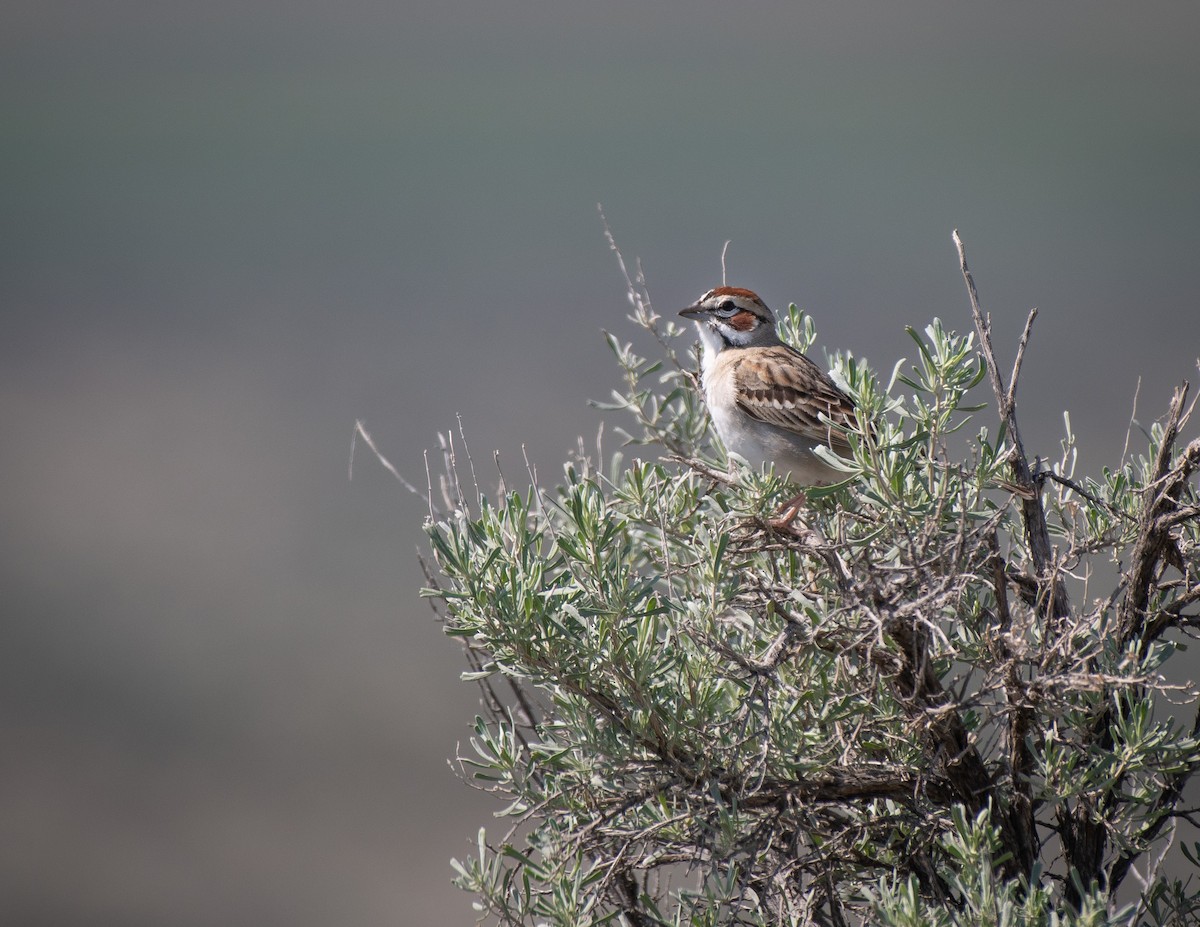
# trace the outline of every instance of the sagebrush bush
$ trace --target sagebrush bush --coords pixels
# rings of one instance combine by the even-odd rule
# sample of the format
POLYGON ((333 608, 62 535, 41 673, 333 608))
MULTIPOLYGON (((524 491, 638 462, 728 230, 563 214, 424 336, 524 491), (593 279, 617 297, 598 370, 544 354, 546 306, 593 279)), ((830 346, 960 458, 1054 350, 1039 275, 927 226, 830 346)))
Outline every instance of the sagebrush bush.
MULTIPOLYGON (((577 453, 557 483, 487 496, 452 463, 444 480, 446 502, 426 526, 436 565, 429 590, 450 634, 462 640, 485 699, 462 768, 474 783, 503 799, 504 834, 479 837, 477 855, 453 865, 484 919, 507 925, 670 924, 1185 924, 1200 918, 1200 891, 1161 869, 1166 847, 1182 842, 1188 860, 1200 855, 1182 789, 1200 765, 1196 690, 1166 682, 1165 669, 1196 625, 1200 596, 1200 526, 1195 483, 1200 441, 1178 446, 1187 415, 1184 384, 1141 452, 1088 476, 1077 476, 1069 419, 1056 464, 1034 470, 1021 444, 1015 409, 1018 362, 1006 386, 964 261, 976 331, 961 335, 937 320, 912 334, 915 363, 898 362, 886 379, 846 354, 832 357, 834 375, 861 411, 842 485, 808 492, 808 504, 789 530, 772 529, 769 519, 792 492, 773 472, 753 473, 722 456, 697 392, 689 331, 655 314, 640 282, 630 285, 633 321, 653 337, 661 356, 651 360, 609 335, 625 384, 606 408, 626 416, 625 454, 577 453), (980 414, 986 378, 999 416, 980 414)), ((805 350, 815 337, 810 319, 792 307, 780 323, 784 339, 805 350)))

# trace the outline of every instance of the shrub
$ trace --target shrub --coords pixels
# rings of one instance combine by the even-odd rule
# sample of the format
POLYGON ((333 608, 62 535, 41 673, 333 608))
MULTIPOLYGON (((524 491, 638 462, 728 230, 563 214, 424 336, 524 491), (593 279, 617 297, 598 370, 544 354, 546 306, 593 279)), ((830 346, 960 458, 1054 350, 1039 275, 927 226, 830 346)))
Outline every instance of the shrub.
MULTIPOLYGON (((959 243, 975 331, 959 334, 937 320, 912 335, 916 363, 898 362, 885 381, 859 359, 835 354, 832 369, 869 424, 853 434, 842 485, 813 491, 792 528, 777 531, 768 522, 790 491, 778 477, 730 464, 709 430, 682 327, 655 314, 640 279, 629 284, 633 321, 652 336, 661 356, 651 360, 609 335, 625 384, 605 408, 628 416, 624 444, 642 457, 578 452, 553 489, 539 483, 487 497, 448 456, 443 508, 426 525, 436 565, 428 591, 450 635, 461 639, 485 700, 461 767, 472 782, 502 798, 506 833, 479 836, 477 855, 455 864, 458 884, 475 895, 481 919, 507 925, 930 924, 1196 924, 1200 892, 1162 873, 1165 850, 1194 825, 1180 797, 1200 762, 1196 690, 1167 683, 1167 667, 1200 619, 1200 512, 1193 476, 1200 461, 1200 439, 1180 447, 1188 385, 1181 386, 1143 450, 1091 476, 1078 476, 1070 422, 1053 466, 1031 465, 1017 427, 1016 384, 1034 316, 1030 314, 1007 385, 959 243), (989 379, 999 425, 973 402, 989 379)), ((780 322, 784 339, 806 349, 814 339, 811 321, 793 306, 780 322)))

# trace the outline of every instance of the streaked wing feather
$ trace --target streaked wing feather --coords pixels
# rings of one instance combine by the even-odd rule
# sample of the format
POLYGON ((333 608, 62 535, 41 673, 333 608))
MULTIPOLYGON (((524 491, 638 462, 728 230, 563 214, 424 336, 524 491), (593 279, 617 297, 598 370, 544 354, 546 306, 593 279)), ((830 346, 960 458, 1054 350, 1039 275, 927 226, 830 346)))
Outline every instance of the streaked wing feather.
POLYGON ((856 419, 853 403, 814 362, 786 345, 777 345, 763 350, 738 362, 734 370, 739 396, 738 405, 751 417, 815 440, 832 441, 835 450, 847 450, 846 442, 839 436, 831 433, 828 423, 821 420, 821 415, 836 424, 855 427, 856 419))

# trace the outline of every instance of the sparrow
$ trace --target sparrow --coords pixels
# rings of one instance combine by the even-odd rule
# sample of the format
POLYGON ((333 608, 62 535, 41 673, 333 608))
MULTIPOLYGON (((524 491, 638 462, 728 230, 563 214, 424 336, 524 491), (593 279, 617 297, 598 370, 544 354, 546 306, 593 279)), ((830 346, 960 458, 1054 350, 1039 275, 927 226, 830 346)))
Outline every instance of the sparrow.
POLYGON ((815 449, 826 446, 842 457, 851 455, 849 443, 836 426, 857 427, 854 404, 817 365, 779 338, 773 313, 756 293, 745 288, 723 286, 710 290, 678 314, 695 322, 702 342, 701 379, 704 399, 715 428, 727 450, 743 458, 753 468, 759 469, 772 462, 776 472, 805 487, 827 485, 845 479, 845 475, 814 454, 815 449))

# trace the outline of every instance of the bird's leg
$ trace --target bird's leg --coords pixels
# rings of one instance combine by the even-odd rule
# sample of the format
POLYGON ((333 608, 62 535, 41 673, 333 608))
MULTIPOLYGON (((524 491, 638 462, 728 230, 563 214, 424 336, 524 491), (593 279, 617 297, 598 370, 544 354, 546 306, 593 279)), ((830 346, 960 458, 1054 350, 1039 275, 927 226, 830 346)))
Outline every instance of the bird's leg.
MULTIPOLYGON (((777 515, 767 521, 767 525, 774 531, 794 537, 807 547, 817 547, 827 543, 824 535, 819 528, 810 525, 799 515, 807 505, 807 496, 802 490, 783 504, 777 515)), ((813 595, 818 593, 817 577, 813 561, 809 561, 805 571, 806 581, 803 588, 813 595)))
POLYGON ((773 529, 780 532, 794 534, 798 536, 802 533, 796 530, 793 525, 800 512, 807 504, 807 496, 802 490, 782 505, 778 513, 768 521, 768 525, 773 529))

